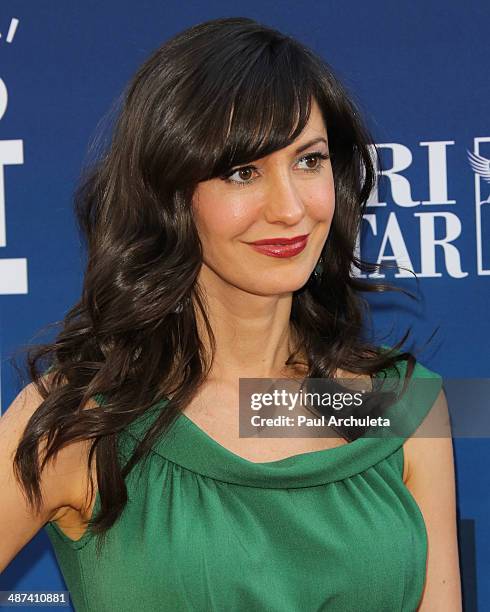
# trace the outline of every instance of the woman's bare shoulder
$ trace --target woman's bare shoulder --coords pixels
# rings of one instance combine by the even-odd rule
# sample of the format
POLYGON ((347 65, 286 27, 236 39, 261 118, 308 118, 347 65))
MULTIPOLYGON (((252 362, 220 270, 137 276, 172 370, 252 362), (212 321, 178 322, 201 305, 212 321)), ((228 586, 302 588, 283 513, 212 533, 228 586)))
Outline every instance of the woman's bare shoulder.
MULTIPOLYGON (((42 490, 44 511, 50 516, 66 506, 83 509, 87 495, 88 471, 88 455, 91 444, 91 440, 77 440, 63 447, 47 464, 41 475, 40 483, 42 490)), ((43 399, 35 383, 30 383, 21 390, 0 420, 0 438, 3 451, 2 458, 7 458, 9 470, 13 474, 13 459, 19 443, 29 420, 42 403, 43 399)), ((39 458, 43 457, 46 449, 45 440, 39 442, 38 453, 39 458)), ((89 408, 98 406, 95 401, 90 401, 85 407, 89 408)), ((2 471, 6 464, 2 462, 2 471)))
MULTIPOLYGON (((2 493, 2 511, 0 515, 0 537, 2 544, 0 551, 0 572, 48 521, 56 520, 59 515, 66 516, 67 512, 72 511, 74 517, 77 512, 82 512, 88 502, 89 478, 87 462, 90 443, 86 440, 74 442, 63 447, 46 465, 40 476, 39 483, 42 498, 38 509, 29 504, 25 491, 17 479, 14 467, 14 458, 25 429, 31 417, 43 402, 43 398, 33 382, 23 388, 0 419, 0 489, 2 493)), ((43 437, 38 446, 38 459, 44 458, 46 449, 43 437)))
MULTIPOLYGON (((404 469, 403 480, 406 484, 409 479, 413 480, 428 468, 428 461, 435 462, 430 459, 437 451, 440 446, 452 449, 452 438, 450 416, 445 392, 442 388, 434 403, 427 414, 414 433, 405 441, 403 446, 404 454, 404 469)), ((451 459, 449 452, 447 460, 451 459)))

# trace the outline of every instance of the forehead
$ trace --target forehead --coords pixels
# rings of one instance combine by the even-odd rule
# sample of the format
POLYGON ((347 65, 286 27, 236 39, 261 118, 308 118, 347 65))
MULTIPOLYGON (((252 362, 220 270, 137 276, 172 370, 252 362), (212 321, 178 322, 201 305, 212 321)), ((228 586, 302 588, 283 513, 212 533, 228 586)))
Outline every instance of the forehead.
POLYGON ((314 99, 312 100, 311 111, 308 120, 303 130, 295 140, 283 148, 275 152, 277 154, 281 154, 281 150, 284 152, 288 152, 292 150, 296 150, 299 146, 307 144, 308 141, 322 136, 328 143, 327 131, 324 118, 320 108, 314 99))
POLYGON ((312 98, 310 114, 308 119, 302 131, 293 142, 283 148, 284 152, 295 149, 299 146, 304 145, 308 141, 320 137, 325 138, 328 143, 326 124, 320 108, 314 98, 312 98))
POLYGON ((309 130, 314 131, 326 136, 326 128, 324 119, 319 106, 314 98, 312 99, 311 110, 310 115, 307 123, 302 133, 299 138, 300 138, 309 130))

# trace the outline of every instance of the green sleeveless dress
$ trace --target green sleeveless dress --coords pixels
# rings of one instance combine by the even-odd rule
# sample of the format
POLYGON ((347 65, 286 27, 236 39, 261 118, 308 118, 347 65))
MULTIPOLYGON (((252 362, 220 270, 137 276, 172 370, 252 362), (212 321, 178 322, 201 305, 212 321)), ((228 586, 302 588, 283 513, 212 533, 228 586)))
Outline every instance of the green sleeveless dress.
MULTIPOLYGON (((403 481, 403 443, 407 436, 363 437, 338 447, 304 453, 271 462, 255 463, 235 455, 209 436, 185 415, 181 415, 153 448, 148 461, 141 461, 127 479, 129 502, 117 523, 110 530, 100 558, 96 554, 96 538, 87 531, 78 541, 69 539, 54 522, 44 525, 77 612, 154 612, 158 611, 229 612, 414 612, 421 598, 426 572, 427 535, 421 511, 403 481)), ((443 384, 440 375, 417 363, 408 392, 389 410, 407 416, 415 430, 432 406, 443 384)), ((122 453, 128 456, 165 402, 157 404, 119 434, 122 453)), ((100 509, 97 495, 94 512, 100 509)))

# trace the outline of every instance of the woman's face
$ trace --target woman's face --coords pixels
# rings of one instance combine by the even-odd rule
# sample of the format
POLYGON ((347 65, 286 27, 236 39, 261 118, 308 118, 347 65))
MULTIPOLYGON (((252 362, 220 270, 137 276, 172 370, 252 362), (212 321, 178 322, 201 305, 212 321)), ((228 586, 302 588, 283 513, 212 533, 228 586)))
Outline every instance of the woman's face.
POLYGON ((295 291, 304 285, 315 267, 328 235, 335 207, 334 183, 330 159, 321 159, 329 153, 326 129, 318 106, 314 100, 308 124, 295 142, 284 148, 249 164, 232 168, 227 180, 218 177, 198 184, 193 199, 194 218, 202 244, 204 262, 200 272, 200 283, 206 288, 211 283, 215 286, 225 284, 254 295, 269 296, 295 291), (287 251, 277 246, 258 250, 249 243, 266 239, 291 238, 308 235, 305 248, 303 242, 295 249, 287 251))

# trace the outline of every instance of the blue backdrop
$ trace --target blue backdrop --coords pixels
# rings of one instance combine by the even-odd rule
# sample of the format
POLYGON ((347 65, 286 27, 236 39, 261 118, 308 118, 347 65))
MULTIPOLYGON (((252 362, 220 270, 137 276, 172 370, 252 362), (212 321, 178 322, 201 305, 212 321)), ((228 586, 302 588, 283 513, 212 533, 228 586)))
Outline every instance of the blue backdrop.
MULTIPOLYGON (((168 37, 200 21, 222 16, 248 16, 295 36, 317 51, 332 65, 360 107, 382 153, 386 172, 367 209, 360 252, 365 258, 393 260, 416 271, 424 298, 418 306, 398 297, 373 298, 374 322, 381 333, 394 327, 393 340, 412 324, 414 338, 422 343, 438 325, 440 330, 422 362, 447 378, 490 378, 490 319, 488 315, 490 272, 490 130, 488 115, 490 84, 488 80, 490 4, 483 0, 470 3, 419 0, 411 3, 348 1, 301 2, 289 0, 179 2, 172 0, 49 2, 40 3, 5 0, 0 4, 0 398, 4 411, 19 391, 9 357, 21 345, 32 341, 41 327, 60 318, 79 297, 82 278, 82 259, 71 207, 72 191, 94 131, 138 66, 168 37)), ((455 439, 460 549, 466 610, 490 610, 490 513, 489 438, 455 439)), ((56 590, 65 589, 46 536, 42 532, 29 543, 0 577, 0 590, 56 590)), ((414 278, 390 272, 386 279, 416 291, 414 278)))

